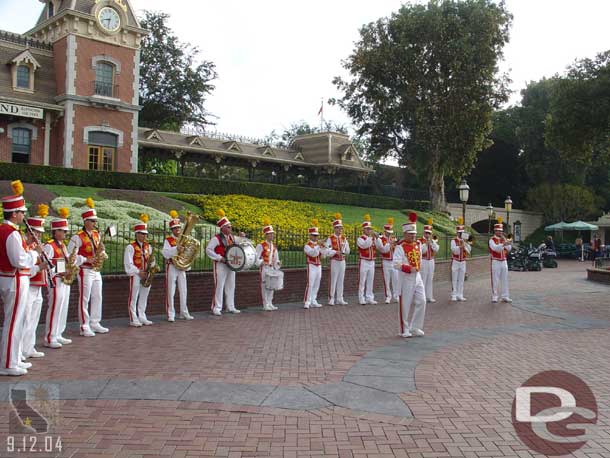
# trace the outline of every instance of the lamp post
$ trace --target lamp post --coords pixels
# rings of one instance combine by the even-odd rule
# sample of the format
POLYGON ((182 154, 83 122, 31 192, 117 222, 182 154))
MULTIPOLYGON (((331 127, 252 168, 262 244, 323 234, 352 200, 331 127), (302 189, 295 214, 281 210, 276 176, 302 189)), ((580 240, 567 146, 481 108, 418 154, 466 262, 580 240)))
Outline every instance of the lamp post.
POLYGON ((510 212, 512 209, 512 203, 513 203, 510 197, 511 196, 508 196, 504 203, 506 214, 507 212, 507 231, 512 234, 511 230, 510 225, 510 212))
POLYGON ((462 215, 463 223, 465 226, 466 222, 465 218, 466 208, 466 204, 468 200, 469 196, 469 190, 470 188, 465 179, 463 179, 458 187, 459 193, 459 197, 462 203, 462 215))
POLYGON ((488 212, 488 234, 491 234, 491 221, 494 211, 494 209, 491 203, 490 202, 486 208, 488 212))

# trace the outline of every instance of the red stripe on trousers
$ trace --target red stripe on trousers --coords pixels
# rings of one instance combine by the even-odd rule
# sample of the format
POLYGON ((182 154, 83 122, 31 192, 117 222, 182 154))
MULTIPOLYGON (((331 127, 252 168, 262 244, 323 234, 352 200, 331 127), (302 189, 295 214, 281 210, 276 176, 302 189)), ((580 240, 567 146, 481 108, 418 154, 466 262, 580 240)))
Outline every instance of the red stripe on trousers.
POLYGON ((402 334, 406 331, 404 331, 403 312, 402 314, 403 309, 403 305, 402 304, 403 300, 403 296, 401 293, 399 301, 399 312, 400 324, 401 334, 402 334))
POLYGON ((307 286, 305 292, 304 299, 304 303, 308 303, 307 302, 309 287, 310 276, 309 273, 310 266, 308 263, 307 268, 307 286))
POLYGON ((84 281, 84 273, 83 269, 79 269, 79 275, 81 280, 80 285, 80 299, 79 297, 80 311, 81 331, 84 331, 84 303, 83 305, 84 297, 84 290, 85 286, 84 281))
POLYGON ((333 278, 332 275, 332 266, 333 262, 331 259, 329 262, 329 282, 328 293, 329 301, 333 301, 335 299, 334 298, 331 294, 333 278))
POLYGON ((217 278, 217 265, 216 267, 217 261, 213 261, 213 269, 214 287, 214 291, 212 305, 211 307, 212 311, 215 309, 216 304, 215 300, 216 298, 217 278))
POLYGON ((263 294, 263 266, 262 264, 259 270, 260 289, 259 291, 262 305, 265 306, 263 294))
POLYGON ((384 291, 385 297, 388 297, 387 290, 387 288, 385 278, 385 272, 384 263, 382 260, 382 278, 384 287, 384 291))
POLYGON ((19 302, 20 286, 20 278, 19 273, 15 275, 16 286, 15 297, 12 316, 11 319, 11 323, 9 327, 8 343, 7 348, 6 368, 9 369, 10 354, 11 356, 12 339, 16 317, 19 302))
POLYGON ((133 318, 131 310, 131 304, 133 291, 133 287, 134 277, 132 276, 130 276, 130 287, 129 294, 128 307, 129 319, 130 317, 130 322, 133 322, 133 318))
POLYGON ((56 298, 57 292, 57 283, 56 281, 56 286, 53 290, 53 295, 49 324, 49 331, 47 335, 46 341, 50 344, 51 342, 51 336, 53 327, 54 317, 56 307, 57 297, 56 298))

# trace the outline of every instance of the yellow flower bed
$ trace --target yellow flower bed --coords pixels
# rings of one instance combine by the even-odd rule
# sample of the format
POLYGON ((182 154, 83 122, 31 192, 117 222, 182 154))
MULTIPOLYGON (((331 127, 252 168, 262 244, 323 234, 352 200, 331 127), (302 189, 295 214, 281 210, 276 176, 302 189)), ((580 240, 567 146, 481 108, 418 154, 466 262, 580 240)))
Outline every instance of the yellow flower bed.
MULTIPOLYGON (((332 222, 335 218, 333 213, 321 209, 313 204, 300 202, 257 198, 244 195, 206 195, 202 196, 189 196, 188 201, 200 207, 204 218, 214 224, 218 218, 216 212, 219 208, 223 210, 235 229, 246 232, 249 237, 256 241, 262 239, 263 218, 269 216, 279 238, 277 244, 286 246, 304 243, 307 238, 307 230, 311 226, 313 217, 318 219, 321 237, 325 237, 332 233, 332 222), (288 243, 285 238, 290 234, 293 243, 288 243), (296 241, 294 236, 298 236, 296 241)), ((346 233, 353 233, 357 225, 347 225, 345 229, 346 233)))

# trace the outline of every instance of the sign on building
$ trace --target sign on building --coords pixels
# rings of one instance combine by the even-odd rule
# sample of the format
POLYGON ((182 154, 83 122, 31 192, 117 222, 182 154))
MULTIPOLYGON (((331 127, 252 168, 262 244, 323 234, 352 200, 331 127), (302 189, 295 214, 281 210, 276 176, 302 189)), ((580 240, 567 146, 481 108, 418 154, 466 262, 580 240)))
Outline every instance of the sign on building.
POLYGON ((43 117, 43 109, 28 106, 18 105, 8 103, 0 102, 0 115, 4 114, 23 117, 29 118, 42 119, 43 117))

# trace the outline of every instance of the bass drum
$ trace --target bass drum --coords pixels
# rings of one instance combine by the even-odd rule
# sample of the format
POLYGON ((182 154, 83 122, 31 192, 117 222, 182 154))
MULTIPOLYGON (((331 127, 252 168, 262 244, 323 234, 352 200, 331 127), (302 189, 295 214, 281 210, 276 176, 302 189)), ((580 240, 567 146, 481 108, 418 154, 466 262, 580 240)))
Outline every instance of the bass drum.
POLYGON ((227 267, 232 270, 237 272, 250 269, 255 263, 256 251, 251 242, 245 241, 231 246, 227 248, 225 258, 227 267))

